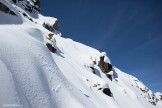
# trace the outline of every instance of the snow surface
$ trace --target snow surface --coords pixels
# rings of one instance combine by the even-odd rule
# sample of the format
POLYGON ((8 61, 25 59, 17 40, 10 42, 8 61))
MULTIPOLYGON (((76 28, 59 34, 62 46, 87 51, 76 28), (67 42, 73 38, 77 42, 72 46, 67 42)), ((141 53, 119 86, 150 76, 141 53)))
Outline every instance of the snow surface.
MULTIPOLYGON (((136 78, 121 71, 115 67, 111 73, 113 74, 113 79, 114 80, 110 81, 97 65, 93 64, 93 61, 97 61, 95 62, 98 63, 100 56, 105 56, 105 62, 110 62, 110 60, 105 52, 101 52, 101 53, 97 50, 90 47, 66 38, 60 37, 60 33, 54 33, 55 38, 57 47, 57 53, 52 53, 47 49, 46 44, 46 36, 51 32, 42 27, 42 23, 34 23, 37 22, 50 22, 50 20, 46 21, 49 17, 42 16, 37 18, 32 19, 36 22, 32 22, 21 14, 25 11, 5 0, 4 4, 9 5, 13 11, 15 11, 18 16, 14 16, 0 12, 0 79, 0 108, 10 107, 27 108, 162 108, 162 102, 160 98, 161 93, 155 93, 159 100, 156 105, 152 105, 149 101, 147 97, 149 93, 153 94, 151 90, 147 94, 140 91, 149 89, 141 82, 136 78), (112 97, 106 95, 101 91, 105 88, 110 88, 112 93, 112 97), (93 73, 90 67, 94 66, 96 74, 93 73)), ((55 17, 51 20, 54 21, 55 17)))

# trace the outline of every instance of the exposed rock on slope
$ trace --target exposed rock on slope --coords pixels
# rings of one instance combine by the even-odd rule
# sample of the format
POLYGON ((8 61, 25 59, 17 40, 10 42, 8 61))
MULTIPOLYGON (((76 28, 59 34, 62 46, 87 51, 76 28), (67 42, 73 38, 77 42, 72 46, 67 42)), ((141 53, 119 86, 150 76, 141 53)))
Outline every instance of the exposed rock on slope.
POLYGON ((9 9, 6 5, 1 2, 0 3, 0 11, 4 12, 5 13, 11 14, 12 15, 16 15, 13 11, 9 9))
POLYGON ((14 4, 15 2, 15 4, 20 3, 21 4, 23 8, 31 13, 35 11, 36 10, 40 12, 40 0, 12 0, 14 4))
POLYGON ((43 26, 43 27, 52 32, 58 31, 59 29, 58 20, 53 18, 50 18, 50 17, 44 21, 43 26))

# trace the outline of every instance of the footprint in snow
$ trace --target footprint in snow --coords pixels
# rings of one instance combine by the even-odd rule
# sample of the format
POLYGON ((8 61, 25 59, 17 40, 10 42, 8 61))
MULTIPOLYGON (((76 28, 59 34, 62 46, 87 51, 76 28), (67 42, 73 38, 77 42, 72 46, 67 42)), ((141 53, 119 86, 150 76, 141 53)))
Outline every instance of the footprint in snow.
POLYGON ((51 84, 53 77, 54 76, 50 76, 50 80, 49 80, 51 84))
POLYGON ((60 91, 61 87, 60 83, 55 89, 55 92, 58 93, 60 91))

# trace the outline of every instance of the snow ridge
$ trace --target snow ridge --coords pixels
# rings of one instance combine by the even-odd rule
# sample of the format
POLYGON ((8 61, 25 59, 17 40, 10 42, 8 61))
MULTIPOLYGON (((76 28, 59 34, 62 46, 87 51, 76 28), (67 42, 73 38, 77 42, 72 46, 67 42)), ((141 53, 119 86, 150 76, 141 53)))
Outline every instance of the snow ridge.
MULTIPOLYGON (((0 9, 0 57, 0 108, 17 106, 19 108, 93 108, 142 108, 162 108, 162 93, 154 93, 140 81, 136 78, 123 72, 114 66, 108 74, 103 73, 98 64, 103 56, 105 64, 112 64, 106 52, 100 52, 95 49, 75 41, 61 37, 61 33, 59 32, 56 18, 48 17, 41 15, 38 10, 32 10, 32 12, 27 11, 23 6, 29 0, 25 0, 18 2, 20 0, 4 0, 0 2, 16 14, 17 15, 13 15, 0 9), (48 33, 53 33, 56 41, 57 52, 53 53, 49 51, 46 45, 48 33)), ((37 0, 30 0, 29 4, 34 6, 37 0)))

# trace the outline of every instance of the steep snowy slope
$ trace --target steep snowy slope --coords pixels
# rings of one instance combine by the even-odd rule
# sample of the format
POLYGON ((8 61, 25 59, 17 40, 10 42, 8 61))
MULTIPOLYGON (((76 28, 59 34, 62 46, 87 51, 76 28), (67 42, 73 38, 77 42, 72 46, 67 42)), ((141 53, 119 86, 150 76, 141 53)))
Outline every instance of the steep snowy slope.
POLYGON ((72 40, 61 37, 61 33, 58 31, 57 20, 56 18, 46 17, 39 14, 39 6, 30 11, 26 10, 26 5, 31 6, 29 5, 35 6, 33 0, 25 0, 18 2, 18 0, 14 3, 15 0, 4 0, 0 1, 4 6, 0 5, 0 67, 0 108, 7 107, 30 108, 162 108, 162 93, 157 93, 155 94, 136 78, 121 71, 115 67, 113 67, 113 71, 109 72, 112 74, 112 81, 104 74, 98 65, 101 56, 105 56, 104 62, 111 63, 106 53, 102 52, 102 53, 97 50, 72 40), (51 53, 46 46, 46 36, 53 31, 56 41, 57 49, 57 53, 51 53), (6 13, 4 10, 5 6, 8 7, 8 11, 6 13), (13 11, 15 15, 11 14, 13 11), (94 60, 96 63, 95 65, 94 60))

